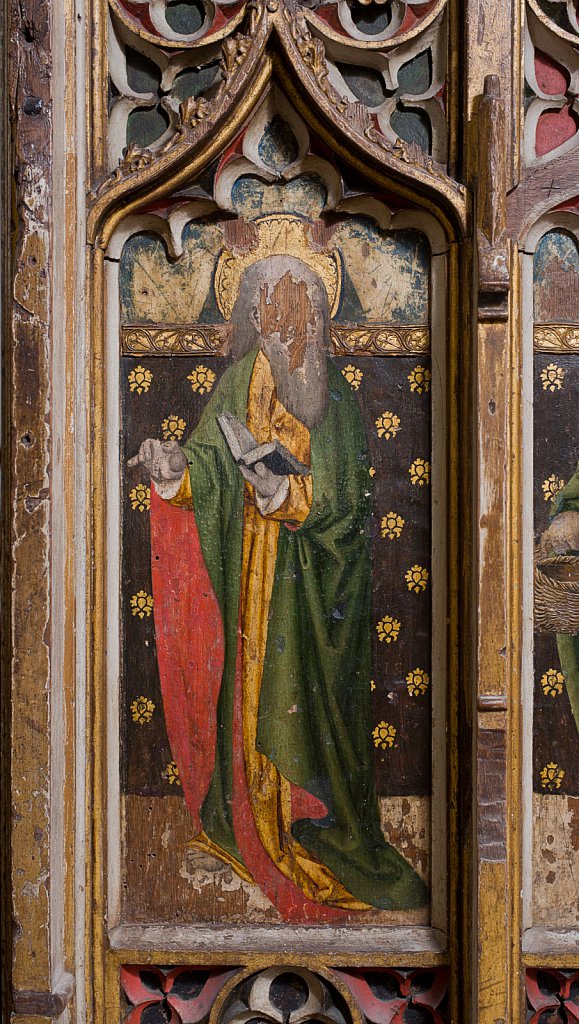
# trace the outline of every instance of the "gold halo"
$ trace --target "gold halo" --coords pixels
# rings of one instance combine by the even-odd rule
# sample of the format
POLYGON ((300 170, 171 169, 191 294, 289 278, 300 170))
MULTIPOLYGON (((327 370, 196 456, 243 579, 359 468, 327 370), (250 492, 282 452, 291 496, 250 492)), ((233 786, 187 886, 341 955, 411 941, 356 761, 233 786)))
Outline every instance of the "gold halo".
POLYGON ((306 234, 306 224, 298 217, 285 214, 274 214, 258 218, 253 223, 257 226, 259 238, 256 246, 250 252, 237 254, 227 250, 222 251, 217 262, 214 284, 217 304, 225 320, 229 320, 238 294, 242 275, 248 267, 260 260, 270 256, 283 255, 292 256, 303 261, 320 277, 326 289, 331 317, 335 316, 339 306, 341 290, 341 263, 338 251, 326 252, 317 252, 312 249, 306 234))

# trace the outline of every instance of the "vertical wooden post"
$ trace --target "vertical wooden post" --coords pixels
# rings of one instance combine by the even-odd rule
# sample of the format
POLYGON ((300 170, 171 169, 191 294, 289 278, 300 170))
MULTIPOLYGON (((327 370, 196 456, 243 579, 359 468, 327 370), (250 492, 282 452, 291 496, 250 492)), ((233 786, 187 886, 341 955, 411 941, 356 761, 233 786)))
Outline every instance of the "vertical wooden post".
POLYGON ((512 858, 518 853, 509 842, 509 766, 511 758, 511 683, 517 656, 511 595, 513 580, 511 529, 514 511, 512 494, 516 493, 516 465, 512 456, 513 372, 509 325, 510 262, 506 228, 506 202, 507 180, 505 155, 509 142, 499 76, 485 76, 483 92, 474 110, 471 158, 476 160, 476 245, 474 250, 476 310, 474 397, 472 416, 474 443, 474 572, 473 615, 475 706, 472 722, 475 783, 473 789, 475 800, 472 894, 473 926, 471 1019, 479 1024, 493 1024, 513 1020, 513 994, 518 980, 512 976, 511 953, 515 923, 512 914, 512 858))
POLYGON ((2 268, 6 272, 3 368, 5 383, 3 466, 6 545, 3 579, 7 596, 2 645, 2 666, 11 682, 12 718, 3 720, 11 747, 11 803, 7 808, 7 828, 10 832, 10 863, 2 882, 9 889, 4 939, 7 974, 5 1016, 12 1010, 15 1021, 54 1019, 64 1014, 74 995, 73 963, 72 884, 74 744, 74 702, 71 563, 69 541, 73 487, 62 485, 65 461, 68 469, 74 460, 72 421, 63 396, 72 392, 73 347, 58 346, 56 338, 66 313, 66 329, 71 337, 74 288, 69 284, 75 255, 75 222, 72 211, 76 173, 71 108, 74 82, 64 76, 64 51, 74 55, 72 4, 35 0, 28 4, 6 4, 6 106, 11 125, 11 149, 2 169, 4 191, 10 205, 10 230, 3 210, 3 246, 11 247, 2 268), (54 26, 61 17, 72 31, 60 41, 54 26), (57 225, 60 199, 67 207, 71 222, 62 217, 57 225), (59 132, 66 142, 59 153, 55 140, 59 132), (63 271, 65 236, 70 260, 63 271), (60 105, 64 90, 69 101, 65 112, 60 105), (63 596, 55 601, 55 581, 63 596))
POLYGON ((470 1019, 477 1024, 494 1024, 520 1020, 520 840, 516 770, 520 769, 518 745, 520 653, 519 568, 520 488, 520 332, 513 318, 515 260, 505 230, 507 191, 518 183, 522 92, 521 71, 521 44, 524 4, 519 0, 507 0, 499 5, 485 0, 469 0, 466 29, 465 116, 468 123, 465 178, 476 194, 471 311, 473 329, 470 402, 473 439, 470 506, 472 520, 470 608, 462 621, 469 650, 465 660, 474 696, 469 711, 473 773, 472 852, 468 875, 470 883, 470 1019))
POLYGON ((12 915, 12 981, 16 1012, 42 1014, 51 995, 51 971, 49 925, 50 861, 50 659, 49 636, 50 610, 50 428, 49 424, 51 283, 50 260, 51 189, 51 51, 50 6, 47 0, 35 0, 24 8, 15 0, 9 6, 7 50, 13 147, 12 155, 13 217, 12 291, 6 365, 11 387, 11 444, 9 464, 12 568, 10 641, 13 714, 11 725, 12 760, 11 855, 12 915))

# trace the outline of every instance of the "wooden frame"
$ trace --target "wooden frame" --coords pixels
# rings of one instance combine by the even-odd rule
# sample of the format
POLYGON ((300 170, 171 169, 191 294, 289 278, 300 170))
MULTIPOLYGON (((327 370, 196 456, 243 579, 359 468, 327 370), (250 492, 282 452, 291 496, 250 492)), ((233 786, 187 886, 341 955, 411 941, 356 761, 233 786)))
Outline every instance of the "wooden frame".
MULTIPOLYGON (((106 468, 104 432, 95 428, 112 414, 103 415, 107 359, 106 325, 101 311, 108 306, 103 296, 108 276, 104 266, 106 258, 100 247, 95 250, 89 276, 95 282, 93 329, 95 390, 92 404, 96 414, 91 434, 98 439, 93 455, 96 480, 92 489, 99 499, 93 503, 92 535, 87 548, 96 552, 93 582, 93 627, 95 634, 93 653, 93 702, 89 714, 94 730, 92 745, 99 750, 95 782, 90 782, 98 800, 92 817, 96 828, 94 870, 97 876, 92 945, 94 950, 103 948, 102 924, 105 902, 103 867, 106 862, 103 809, 106 786, 106 728, 101 709, 107 705, 101 688, 107 671, 101 658, 108 632, 105 612, 107 583, 104 574, 106 482, 112 467, 106 468)), ((171 961, 182 962, 195 951, 196 963, 216 965, 225 961, 243 965, 247 947, 251 950, 251 967, 262 969, 284 961, 277 950, 289 940, 289 932, 277 938, 267 929, 249 929, 239 937, 239 949, 233 948, 228 930, 225 948, 220 948, 216 932, 197 928, 195 939, 190 933, 186 940, 189 952, 177 955, 181 943, 170 939, 166 930, 153 928, 151 940, 136 944, 130 939, 143 931, 137 926, 121 926, 111 932, 112 945, 120 948, 110 959, 111 965, 96 966, 92 984, 100 1014, 114 1018, 120 1012, 113 996, 103 994, 117 991, 112 981, 119 962, 137 962, 166 963, 170 952, 171 961), (210 941, 214 951, 209 955, 203 950, 210 941)), ((370 951, 374 943, 383 945, 386 938, 382 930, 377 930, 373 943, 371 934, 365 933, 361 943, 353 940, 331 954, 324 952, 325 940, 295 933, 292 943, 300 963, 321 968, 349 960, 375 966, 396 964, 410 966, 424 962, 424 954, 432 965, 449 963, 450 950, 441 945, 434 931, 428 938, 428 929, 419 929, 414 950, 408 946, 408 932, 394 929, 386 951, 374 953, 370 951)), ((228 131, 232 135, 247 116, 248 108, 257 104, 267 79, 261 75, 236 113, 228 131)), ((457 302, 457 278, 452 252, 449 245, 449 302, 457 302)), ((105 220, 100 233, 103 247, 105 238, 117 256, 114 231, 105 220)), ((456 723, 456 684, 450 686, 449 723, 456 723)), ((378 174, 372 174, 376 183, 397 191, 399 183, 378 174)), ((457 878, 457 852, 450 847, 450 862, 453 878, 457 878)), ((452 356, 454 331, 449 331, 448 366, 457 365, 452 356)), ((446 403, 454 391, 454 378, 452 371, 448 373, 446 403)), ((119 224, 116 198, 109 215, 110 224, 119 224)), ((163 179, 163 192, 167 194, 175 187, 174 180, 168 177, 163 179)), ((452 490, 457 490, 455 462, 449 469, 452 490)), ((118 329, 114 324, 110 329, 112 344, 117 345, 118 329)), ((450 634, 456 631, 456 612, 448 611, 451 617, 450 634)), ((450 768, 449 786, 456 786, 456 769, 450 768)), ((212 138, 215 151, 225 145, 224 139, 212 138)), ((154 190, 157 177, 148 168, 148 177, 154 190)), ((456 679, 456 668, 448 668, 449 679, 456 679)), ((455 972, 453 984, 456 999, 458 977, 455 972)), ((264 67, 269 71, 269 59, 264 55, 264 67)), ((449 436, 446 442, 449 452, 453 446, 449 436)), ((455 915, 451 896, 450 915, 455 915)), ((451 731, 451 748, 456 745, 451 731)), ((449 887, 456 893, 456 882, 449 887)), ((451 798, 450 808, 457 802, 451 798)))
MULTIPOLYGON (((300 31, 275 0, 260 5, 250 49, 228 78, 228 89, 209 112, 185 126, 175 144, 152 162, 129 161, 107 180, 105 140, 106 22, 100 5, 36 1, 28 13, 11 3, 4 38, 14 142, 2 171, 5 184, 15 178, 15 233, 11 264, 3 267, 5 407, 6 549, 7 636, 4 738, 10 755, 15 803, 5 807, 4 830, 11 833, 11 858, 4 875, 6 901, 12 885, 16 935, 6 938, 17 1019, 60 1018, 71 1006, 77 1020, 118 1020, 118 967, 132 958, 144 963, 191 962, 191 954, 154 939, 143 949, 127 931, 113 935, 109 954, 105 924, 106 838, 104 804, 106 765, 102 699, 106 598, 105 557, 106 450, 102 419, 108 396, 105 369, 105 252, 118 224, 144 202, 165 196, 224 149, 275 75, 303 119, 349 164, 381 187, 418 203, 442 227, 449 250, 448 455, 451 517, 448 523, 450 695, 450 936, 449 949, 372 948, 379 936, 368 935, 365 947, 329 949, 298 937, 290 956, 270 942, 244 938, 237 949, 195 949, 198 964, 234 964, 249 972, 289 961, 326 975, 345 961, 361 966, 403 966, 451 964, 451 1020, 484 1023, 524 1020, 524 967, 579 968, 579 958, 554 938, 550 945, 531 935, 523 952, 524 736, 520 703, 529 581, 523 513, 526 430, 525 347, 529 336, 528 290, 523 271, 528 233, 552 208, 577 195, 579 152, 531 167, 524 161, 522 104, 524 3, 469 0, 463 31, 458 3, 450 3, 451 85, 450 173, 380 143, 355 111, 341 112, 299 47, 300 31), (84 23, 91 25, 90 48, 85 50, 84 23), (459 112, 459 79, 464 80, 463 105, 459 112), (86 108, 88 153, 83 153, 86 108), (498 81, 483 82, 490 70, 498 81)), ((8 207, 3 208, 3 230, 8 235, 8 207)))

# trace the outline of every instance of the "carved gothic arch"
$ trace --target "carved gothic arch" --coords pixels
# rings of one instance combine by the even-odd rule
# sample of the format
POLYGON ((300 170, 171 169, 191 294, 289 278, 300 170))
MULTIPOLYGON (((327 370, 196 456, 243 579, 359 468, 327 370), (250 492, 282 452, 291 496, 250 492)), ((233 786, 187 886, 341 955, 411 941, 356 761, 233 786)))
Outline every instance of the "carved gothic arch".
MULTIPOLYGON (((252 111, 257 108, 271 79, 277 80, 299 112, 333 151, 385 189, 394 188, 402 196, 429 209, 442 221, 450 239, 464 232, 467 224, 466 190, 414 144, 391 143, 375 127, 362 105, 346 95, 341 95, 329 77, 322 40, 311 31, 307 17, 286 7, 270 11, 265 3, 250 9, 250 35, 237 34, 221 57, 223 79, 213 99, 182 104, 176 132, 158 151, 140 153, 138 147, 128 151, 110 177, 101 181, 91 195, 92 202, 88 222, 88 237, 105 244, 112 228, 100 226, 112 205, 121 204, 125 215, 132 211, 138 193, 142 202, 152 202, 175 189, 209 163, 217 152, 224 151, 252 111)), ((113 226, 119 216, 110 215, 113 226)))

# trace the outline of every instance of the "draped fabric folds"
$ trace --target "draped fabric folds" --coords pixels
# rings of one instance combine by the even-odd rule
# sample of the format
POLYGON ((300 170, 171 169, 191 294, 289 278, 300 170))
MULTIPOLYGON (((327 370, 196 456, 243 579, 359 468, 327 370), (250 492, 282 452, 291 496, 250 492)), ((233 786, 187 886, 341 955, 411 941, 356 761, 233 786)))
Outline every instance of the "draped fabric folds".
MULTIPOLYGON (((579 635, 563 634, 557 634, 557 643, 559 656, 572 711, 577 728, 579 731, 579 635)), ((564 512, 569 511, 579 512, 579 465, 575 473, 564 487, 558 492, 553 501, 551 519, 564 512)))
POLYGON ((267 359, 254 351, 226 371, 184 448, 190 469, 175 506, 156 498, 151 504, 153 577, 157 649, 169 738, 188 806, 199 832, 193 844, 214 853, 261 887, 287 921, 341 920, 345 911, 413 908, 427 901, 426 887, 410 866, 382 837, 370 755, 370 603, 371 571, 368 527, 371 493, 366 443, 359 408, 341 374, 330 364, 331 405, 322 425, 309 433, 277 400, 267 359), (302 461, 311 464, 311 476, 291 478, 290 491, 280 508, 264 515, 231 457, 215 420, 224 409, 246 421, 260 442, 277 437, 302 461))

